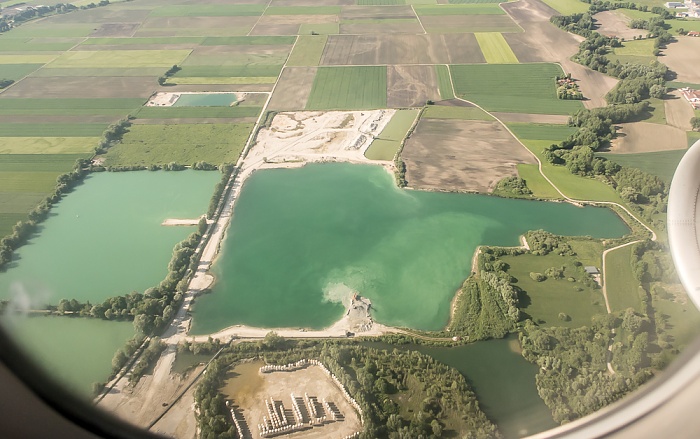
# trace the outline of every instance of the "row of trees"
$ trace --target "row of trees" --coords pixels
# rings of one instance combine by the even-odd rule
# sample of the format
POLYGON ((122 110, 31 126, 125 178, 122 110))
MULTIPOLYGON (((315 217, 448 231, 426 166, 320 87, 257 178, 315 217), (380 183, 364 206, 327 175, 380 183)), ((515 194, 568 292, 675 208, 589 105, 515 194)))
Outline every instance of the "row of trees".
POLYGON ((291 341, 274 337, 274 342, 243 343, 228 347, 210 366, 195 394, 198 422, 203 438, 232 437, 231 423, 228 419, 224 398, 219 392, 229 367, 242 358, 263 357, 268 364, 286 364, 306 358, 319 360, 335 375, 362 408, 364 424, 360 437, 369 439, 390 438, 436 438, 458 434, 462 437, 475 438, 501 438, 496 428, 486 417, 479 407, 476 397, 463 376, 453 369, 427 356, 414 351, 395 349, 391 352, 360 345, 350 341, 291 341), (397 398, 403 399, 410 410, 400 410, 397 398))
POLYGON ((175 74, 181 70, 181 69, 182 68, 177 65, 173 65, 171 68, 166 71, 163 75, 158 78, 158 84, 162 86, 166 85, 167 79, 171 77, 175 74))

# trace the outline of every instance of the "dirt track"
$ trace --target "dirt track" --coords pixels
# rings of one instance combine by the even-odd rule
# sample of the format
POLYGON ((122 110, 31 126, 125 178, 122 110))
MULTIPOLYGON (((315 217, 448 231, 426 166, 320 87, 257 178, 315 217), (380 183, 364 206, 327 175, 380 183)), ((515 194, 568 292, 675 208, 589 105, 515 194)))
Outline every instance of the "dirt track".
POLYGON ((557 12, 538 0, 521 0, 517 2, 504 4, 501 7, 526 31, 522 33, 504 35, 520 62, 555 62, 560 63, 566 73, 571 73, 574 78, 578 80, 581 91, 588 100, 584 101, 585 108, 595 108, 607 105, 603 96, 616 85, 617 80, 576 63, 568 59, 578 51, 578 46, 582 38, 565 32, 557 28, 549 22, 549 18, 557 12))

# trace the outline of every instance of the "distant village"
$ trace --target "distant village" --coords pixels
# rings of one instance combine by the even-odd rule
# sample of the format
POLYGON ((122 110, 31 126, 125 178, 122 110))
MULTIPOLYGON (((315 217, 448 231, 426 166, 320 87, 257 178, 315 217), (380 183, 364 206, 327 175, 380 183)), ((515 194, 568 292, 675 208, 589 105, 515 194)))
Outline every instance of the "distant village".
POLYGON ((670 9, 685 9, 685 11, 676 13, 676 17, 700 17, 700 0, 687 0, 683 2, 666 2, 665 6, 670 9))

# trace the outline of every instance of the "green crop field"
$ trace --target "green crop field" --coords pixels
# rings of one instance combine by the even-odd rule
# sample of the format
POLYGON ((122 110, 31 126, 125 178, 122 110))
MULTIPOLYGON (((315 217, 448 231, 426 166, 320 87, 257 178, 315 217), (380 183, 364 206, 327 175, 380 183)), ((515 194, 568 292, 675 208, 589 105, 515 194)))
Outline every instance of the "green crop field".
POLYGON ((9 38, 3 37, 0 46, 0 52, 13 52, 17 51, 22 52, 40 51, 47 52, 68 50, 78 43, 81 40, 73 41, 35 42, 31 39, 25 38, 9 38))
POLYGON ((27 111, 36 112, 36 114, 54 114, 45 112, 52 110, 61 111, 55 114, 62 114, 71 115, 75 111, 88 111, 88 113, 74 113, 77 114, 104 114, 105 111, 117 111, 125 113, 139 107, 144 104, 144 100, 139 98, 101 98, 89 99, 69 98, 65 99, 39 98, 2 98, 0 101, 0 111, 7 111, 18 112, 27 111))
POLYGON ((452 15, 502 15, 506 13, 495 3, 481 3, 479 4, 438 5, 418 5, 414 6, 415 11, 418 16, 429 16, 452 15))
POLYGON ((676 81, 667 81, 666 84, 667 88, 672 89, 677 89, 689 87, 689 88, 700 89, 700 84, 689 83, 676 81))
POLYGON ((419 110, 397 110, 397 111, 378 137, 372 143, 365 153, 366 157, 372 160, 392 160, 398 151, 402 142, 413 124, 418 114, 419 110))
POLYGON ((270 6, 265 11, 265 15, 335 15, 340 14, 341 10, 340 6, 270 6))
POLYGON ((41 192, 48 193, 52 191, 56 185, 56 179, 63 172, 14 172, 8 171, 6 172, 0 172, 0 186, 4 192, 14 193, 21 192, 41 192))
POLYGON ((627 41, 623 42, 623 46, 614 48, 613 52, 618 55, 639 56, 646 56, 653 57, 653 53, 655 40, 653 39, 643 39, 645 40, 631 41, 627 41))
POLYGON ((520 139, 525 146, 539 158, 542 163, 543 172, 564 194, 574 199, 617 202, 624 205, 625 204, 613 188, 601 181, 571 174, 567 168, 547 162, 542 153, 544 147, 548 146, 553 142, 548 140, 536 140, 520 139))
POLYGON ((299 36, 296 44, 287 62, 287 66, 315 66, 319 65, 327 40, 327 35, 319 35, 317 36, 299 36))
POLYGON ((283 65, 212 65, 208 66, 204 65, 195 65, 191 66, 185 66, 173 76, 174 78, 187 77, 262 77, 266 78, 273 77, 277 77, 281 71, 283 65))
POLYGON ((183 77, 169 78, 165 81, 167 85, 214 85, 237 84, 274 84, 278 77, 228 77, 222 76, 220 77, 183 77))
POLYGON ((502 3, 505 1, 503 0, 449 0, 448 3, 451 4, 471 4, 490 3, 502 3))
POLYGON ((438 87, 441 98, 447 100, 455 98, 451 81, 450 76, 449 68, 445 65, 436 65, 435 68, 437 76, 438 82, 438 87))
POLYGON ((516 64, 519 62, 516 56, 500 32, 480 32, 475 34, 476 38, 487 63, 492 64, 516 64))
POLYGON ((574 239, 567 241, 576 254, 576 258, 585 266, 595 266, 600 270, 602 266, 602 256, 604 249, 601 241, 593 239, 590 240, 586 239, 574 239))
POLYGON ((16 81, 33 72, 43 66, 43 64, 0 64, 0 79, 11 79, 16 81))
POLYGON ((388 5, 405 5, 407 1, 403 0, 357 0, 357 4, 360 5, 375 5, 379 6, 388 5))
POLYGON ((541 0, 546 4, 558 12, 563 15, 569 15, 577 13, 582 13, 587 12, 590 5, 582 2, 578 0, 541 0))
POLYGON ((564 100, 557 99, 554 81, 555 76, 563 73, 559 65, 546 63, 531 64, 477 65, 454 65, 450 66, 456 93, 459 97, 476 103, 490 111, 547 114, 570 114, 584 107, 580 101, 564 100))
POLYGON ((106 124, 48 123, 0 123, 0 137, 38 137, 49 136, 68 137, 72 136, 79 137, 89 137, 100 136, 108 126, 106 124))
POLYGON ((72 170, 76 160, 91 157, 91 154, 0 154, 0 172, 29 172, 33 171, 40 172, 59 172, 63 173, 72 170))
POLYGON ((78 23, 64 24, 57 24, 53 23, 49 24, 42 20, 41 22, 28 23, 12 29, 7 35, 14 38, 22 37, 37 38, 44 37, 57 38, 86 37, 96 30, 93 24, 78 23))
POLYGON ((638 312, 644 312, 644 310, 639 293, 640 284, 635 277, 630 263, 632 256, 632 246, 629 246, 609 252, 606 257, 606 289, 610 306, 613 312, 622 311, 628 308, 633 308, 638 312))
POLYGON ((314 34, 323 35, 331 35, 340 33, 338 23, 318 23, 316 24, 304 23, 300 25, 298 35, 310 35, 314 34))
POLYGON ((462 107, 442 106, 432 105, 427 107, 421 118, 440 119, 476 120, 494 120, 492 116, 477 107, 462 107))
POLYGON ((510 265, 509 274, 517 279, 516 286, 522 289, 530 300, 529 304, 521 309, 535 320, 543 320, 547 326, 555 326, 578 327, 590 324, 593 315, 605 313, 604 299, 600 290, 591 289, 579 281, 587 275, 574 265, 576 258, 568 256, 561 256, 551 253, 544 256, 537 256, 529 254, 514 256, 504 256, 500 259, 510 265), (541 282, 534 281, 530 276, 530 272, 543 273, 550 267, 559 268, 565 266, 564 279, 556 279, 550 278, 541 282), (557 316, 562 312, 570 316, 571 321, 562 321, 557 316), (577 282, 568 281, 567 277, 573 277, 577 282))
POLYGON ((557 143, 565 139, 576 132, 577 128, 564 125, 549 124, 529 123, 508 123, 507 126, 518 138, 525 139, 532 139, 553 141, 551 143, 557 143))
POLYGON ((541 174, 539 171, 538 165, 532 164, 518 164, 517 166, 518 176, 524 180, 529 188, 532 192, 534 197, 539 198, 547 198, 558 199, 562 197, 556 190, 541 174))
MULTIPOLYGON (((699 132, 691 131, 692 132, 687 132, 688 142, 688 147, 692 146, 696 141, 700 140, 700 134, 699 132)), ((700 114, 698 114, 696 109, 696 116, 700 118, 700 114)))
POLYGON ((80 44, 82 46, 103 45, 107 46, 112 45, 120 45, 118 46, 132 45, 136 46, 141 45, 156 45, 179 44, 201 44, 205 41, 205 37, 142 37, 120 38, 111 38, 102 37, 98 38, 89 38, 80 44))
POLYGON ((294 45, 296 38, 293 36, 231 36, 229 37, 208 37, 203 40, 202 45, 206 46, 223 45, 294 45))
POLYGON ((665 181, 670 182, 677 166, 683 156, 687 150, 671 150, 673 151, 650 152, 646 153, 624 154, 598 153, 598 155, 621 165, 640 169, 653 175, 656 175, 665 181))
POLYGON ((157 67, 169 68, 176 64, 180 64, 189 54, 191 50, 107 50, 103 51, 82 51, 66 52, 44 68, 108 68, 117 66, 120 68, 134 68, 157 67))
POLYGON ((71 154, 88 153, 93 151, 100 141, 100 137, 0 137, 0 154, 71 154))
POLYGON ((312 110, 355 109, 366 109, 385 108, 387 104, 387 70, 385 66, 373 66, 369 67, 324 67, 318 68, 307 104, 305 109, 312 110))
POLYGON ((173 162, 181 164, 190 164, 200 161, 205 161, 213 164, 232 163, 236 162, 252 130, 253 123, 244 124, 184 124, 162 125, 133 125, 128 133, 124 135, 122 142, 110 148, 105 156, 105 165, 109 166, 162 165, 173 162))
POLYGON ((133 114, 134 116, 141 119, 156 119, 179 118, 231 118, 256 117, 259 115, 261 108, 253 106, 213 107, 181 106, 183 107, 143 107, 133 114))
POLYGON ((0 64, 44 64, 49 62, 55 59, 59 55, 52 53, 48 53, 44 54, 0 54, 0 64))
POLYGON ((247 4, 234 5, 228 4, 198 4, 196 5, 170 5, 157 8, 151 11, 150 16, 155 17, 178 17, 227 16, 258 16, 262 14, 265 9, 265 5, 247 4))

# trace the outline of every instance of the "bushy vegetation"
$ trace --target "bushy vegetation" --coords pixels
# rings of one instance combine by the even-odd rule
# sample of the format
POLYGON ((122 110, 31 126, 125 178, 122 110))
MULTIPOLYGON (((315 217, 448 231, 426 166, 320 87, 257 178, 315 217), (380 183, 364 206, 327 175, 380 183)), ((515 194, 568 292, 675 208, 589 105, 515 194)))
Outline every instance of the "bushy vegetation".
POLYGON ((528 187, 525 181, 522 178, 510 176, 512 177, 506 177, 499 181, 494 189, 493 194, 506 197, 518 197, 516 198, 529 197, 532 195, 532 191, 528 187))
POLYGON ((222 174, 222 177, 215 187, 214 192, 210 201, 207 213, 207 218, 212 219, 216 215, 218 206, 221 199, 232 174, 235 170, 235 166, 231 164, 227 164, 220 167, 220 170, 222 174))
POLYGON ((158 78, 158 84, 162 86, 166 85, 167 79, 171 77, 181 70, 181 69, 182 68, 177 65, 173 65, 171 68, 166 71, 163 75, 158 78))
POLYGON ((463 376, 453 369, 415 351, 395 350, 389 352, 363 346, 347 341, 291 341, 275 336, 256 343, 243 343, 228 347, 211 364, 195 393, 197 416, 202 438, 233 437, 232 425, 228 420, 224 397, 219 392, 228 369, 244 358, 263 358, 269 364, 286 364, 306 358, 319 360, 338 378, 362 409, 364 424, 360 437, 366 439, 418 437, 432 438, 447 437, 458 431, 461 438, 501 438, 496 428, 481 411, 476 397, 463 376))
POLYGON ((155 337, 150 340, 148 345, 142 354, 134 367, 133 367, 129 376, 129 380, 130 384, 135 385, 146 372, 150 368, 155 365, 155 364, 163 350, 166 348, 166 344, 161 341, 158 337, 155 337))

